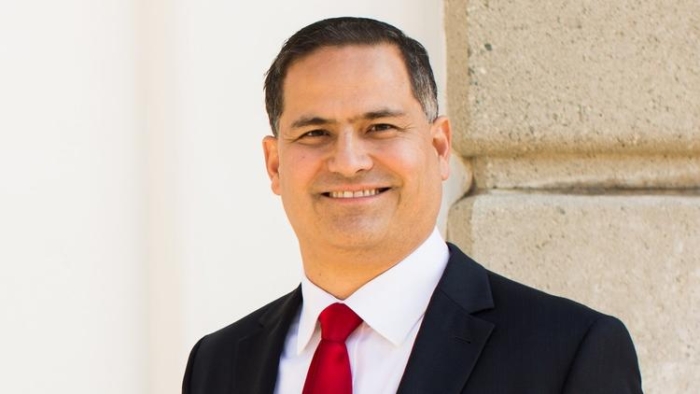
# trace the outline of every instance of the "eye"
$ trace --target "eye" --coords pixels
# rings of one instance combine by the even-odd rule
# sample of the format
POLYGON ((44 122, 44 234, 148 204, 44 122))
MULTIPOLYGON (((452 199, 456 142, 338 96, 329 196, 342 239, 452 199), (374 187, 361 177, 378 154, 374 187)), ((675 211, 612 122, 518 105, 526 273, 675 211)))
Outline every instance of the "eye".
POLYGON ((329 133, 325 130, 319 129, 314 129, 316 130, 312 130, 305 132, 298 137, 298 139, 309 139, 321 137, 329 135, 327 134, 329 133))
POLYGON ((370 126, 368 130, 368 132, 378 132, 390 130, 396 130, 397 128, 396 126, 389 124, 383 123, 379 123, 381 124, 375 124, 370 126))

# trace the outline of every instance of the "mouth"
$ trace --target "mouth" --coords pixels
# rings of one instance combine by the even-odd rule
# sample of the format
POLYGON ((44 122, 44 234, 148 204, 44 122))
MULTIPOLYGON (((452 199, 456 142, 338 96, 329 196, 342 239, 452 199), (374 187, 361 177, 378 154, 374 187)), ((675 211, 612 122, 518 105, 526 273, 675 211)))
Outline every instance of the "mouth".
POLYGON ((347 190, 343 191, 333 191, 324 193, 322 194, 326 197, 337 199, 345 199, 358 198, 369 197, 377 195, 389 190, 389 188, 375 188, 371 189, 367 189, 351 191, 347 190))

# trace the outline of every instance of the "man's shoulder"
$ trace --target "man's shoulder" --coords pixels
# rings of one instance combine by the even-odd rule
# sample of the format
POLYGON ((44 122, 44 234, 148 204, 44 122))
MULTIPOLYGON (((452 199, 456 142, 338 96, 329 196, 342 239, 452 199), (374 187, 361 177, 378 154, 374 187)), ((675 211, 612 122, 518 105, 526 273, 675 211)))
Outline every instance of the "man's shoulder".
POLYGON ((479 358, 479 371, 470 378, 473 387, 490 388, 482 392, 519 392, 524 385, 530 385, 533 392, 555 392, 607 393, 641 393, 641 381, 636 354, 632 340, 624 324, 616 318, 595 310, 578 302, 541 291, 493 272, 475 262, 453 246, 451 250, 454 259, 446 289, 455 299, 459 299, 460 292, 475 294, 483 301, 473 304, 480 307, 470 316, 479 320, 479 327, 489 327, 483 350, 479 358), (505 375, 510 376, 506 381, 500 378, 505 375), (466 277, 478 277, 477 282, 466 277), (469 290, 470 285, 478 289, 469 290))
POLYGON ((287 314, 293 309, 295 311, 301 301, 301 297, 299 287, 293 291, 284 295, 252 312, 236 321, 206 336, 207 341, 218 342, 226 342, 243 338, 259 330, 264 323, 271 320, 283 318, 282 315, 287 314))
POLYGON ((216 390, 230 386, 235 370, 240 375, 237 379, 245 379, 241 377, 246 375, 245 365, 240 361, 249 362, 254 353, 249 351, 240 354, 241 344, 248 339, 264 343, 268 350, 276 348, 271 344, 279 345, 283 342, 286 327, 294 316, 301 302, 301 293, 298 287, 296 290, 268 304, 233 323, 201 338, 194 346, 190 353, 183 382, 183 393, 221 392, 216 390))
POLYGON ((586 338, 597 340, 610 344, 631 344, 629 333, 623 322, 617 318, 571 299, 542 291, 487 270, 495 307, 478 315, 496 325, 496 337, 517 338, 523 343, 531 342, 537 348, 558 343, 564 349, 566 343, 579 343, 586 338))
POLYGON ((468 264, 476 265, 476 270, 481 271, 485 274, 492 299, 492 307, 484 310, 478 314, 487 319, 496 322, 507 322, 509 326, 522 329, 528 326, 538 330, 545 329, 549 326, 559 331, 569 329, 585 330, 595 323, 606 321, 610 324, 623 326, 621 322, 614 317, 605 314, 574 300, 540 290, 492 271, 473 260, 453 245, 453 251, 460 255, 457 259, 466 260, 468 264))
POLYGON ((534 314, 553 315, 563 314, 573 317, 577 316, 583 319, 595 319, 601 316, 602 314, 588 306, 568 298, 561 296, 552 294, 506 277, 492 271, 488 271, 489 281, 491 286, 495 304, 497 308, 505 308, 511 311, 519 311, 530 315, 534 314))

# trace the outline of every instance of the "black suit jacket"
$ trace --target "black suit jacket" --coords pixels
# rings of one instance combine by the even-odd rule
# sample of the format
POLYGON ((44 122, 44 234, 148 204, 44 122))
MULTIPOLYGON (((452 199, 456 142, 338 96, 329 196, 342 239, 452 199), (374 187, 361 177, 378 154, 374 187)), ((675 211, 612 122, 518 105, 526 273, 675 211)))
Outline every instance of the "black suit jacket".
MULTIPOLYGON (((563 394, 642 394, 637 358, 630 336, 622 323, 613 317, 601 314, 575 302, 552 296, 511 281, 487 270, 469 258, 453 245, 449 245, 451 258, 429 304, 398 390, 402 394, 563 394)), ((229 326, 202 338, 194 347, 190 355, 183 383, 183 394, 272 394, 275 386, 279 359, 290 324, 302 302, 301 290, 297 289, 229 326)))

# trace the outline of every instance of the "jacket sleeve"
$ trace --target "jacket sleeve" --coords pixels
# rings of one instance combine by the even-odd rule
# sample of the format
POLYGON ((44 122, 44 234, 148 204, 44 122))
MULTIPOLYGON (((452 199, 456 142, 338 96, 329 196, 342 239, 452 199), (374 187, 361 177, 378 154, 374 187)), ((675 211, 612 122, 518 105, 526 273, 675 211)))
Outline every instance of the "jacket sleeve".
POLYGON ((616 318, 604 315, 592 324, 581 342, 568 372, 562 394, 585 394, 589 393, 602 394, 642 394, 642 388, 641 377, 637 357, 632 340, 624 324, 616 318))

